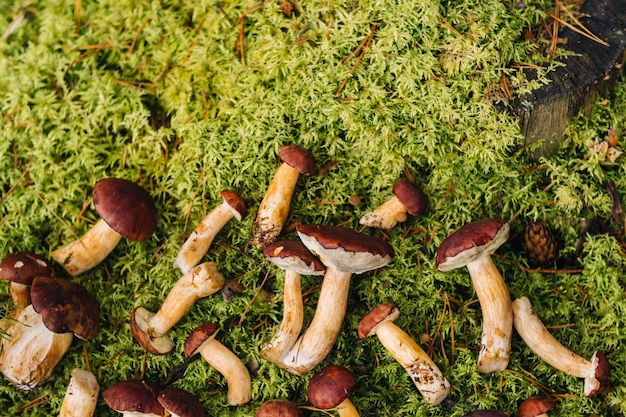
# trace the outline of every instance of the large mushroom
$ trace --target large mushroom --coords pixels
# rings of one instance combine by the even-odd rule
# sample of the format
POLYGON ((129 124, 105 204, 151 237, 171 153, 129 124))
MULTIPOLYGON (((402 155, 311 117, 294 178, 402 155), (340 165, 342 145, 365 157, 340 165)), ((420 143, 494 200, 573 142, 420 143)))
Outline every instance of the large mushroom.
POLYGON ((28 251, 19 251, 6 254, 0 263, 0 279, 10 281, 10 292, 14 306, 18 309, 23 308, 30 304, 30 288, 33 279, 37 276, 54 276, 54 270, 48 261, 43 257, 28 251))
POLYGON ((305 246, 327 266, 314 316, 308 327, 290 350, 283 357, 284 368, 295 375, 303 375, 322 361, 331 350, 340 332, 346 312, 351 276, 384 267, 392 260, 394 252, 392 247, 381 239, 363 234, 347 227, 339 226, 305 225, 298 227, 297 232, 305 246))
POLYGON ((367 213, 360 219, 359 223, 363 225, 383 229, 391 229, 401 222, 407 221, 407 214, 415 216, 422 214, 426 209, 428 203, 427 198, 421 189, 408 179, 401 179, 396 182, 393 187, 393 192, 394 196, 372 211, 367 213))
POLYGON ((318 258, 314 255, 301 242, 284 240, 275 242, 266 247, 264 254, 266 258, 285 271, 284 286, 284 302, 282 322, 269 343, 259 352, 263 358, 279 366, 283 365, 283 357, 294 345, 302 328, 304 315, 301 288, 301 275, 324 275, 325 267, 318 258))
POLYGON ((201 403, 195 395, 185 390, 174 387, 167 387, 160 391, 157 398, 159 402, 168 413, 170 417, 204 417, 206 414, 204 409, 201 403))
POLYGON ((347 368, 337 365, 330 365, 314 375, 309 382, 307 393, 309 401, 314 406, 321 410, 329 410, 333 409, 337 411, 340 417, 359 417, 359 413, 348 397, 354 388, 355 384, 354 378, 352 374, 347 368))
POLYGON ((584 379, 584 396, 591 397, 610 389, 610 366, 604 353, 598 350, 594 352, 590 361, 574 353, 559 342, 546 328, 536 313, 527 297, 522 297, 517 299, 512 303, 514 315, 514 324, 517 332, 532 351, 544 361, 555 368, 570 375, 584 379))
POLYGON ((88 232, 78 239, 61 248, 57 249, 51 253, 52 258, 64 267, 70 275, 75 276, 93 268, 105 259, 117 245, 122 237, 135 241, 143 241, 150 237, 156 228, 156 209, 152 199, 145 189, 131 181, 119 178, 105 178, 96 182, 93 189, 93 198, 94 206, 101 218, 96 223, 88 232))
POLYGON ((30 390, 44 383, 70 347, 74 335, 83 340, 90 340, 96 337, 99 332, 99 303, 81 284, 62 279, 49 277, 36 277, 33 281, 31 289, 32 304, 26 307, 17 318, 16 323, 9 328, 10 339, 5 341, 0 370, 11 383, 24 390, 30 390))
POLYGON ((93 373, 84 369, 76 368, 71 371, 70 381, 66 390, 66 393, 60 409, 59 417, 93 417, 96 407, 100 388, 97 379, 93 373))
POLYGON ((215 338, 219 330, 219 325, 212 323, 207 323, 194 329, 185 342, 184 347, 184 354, 187 359, 199 353, 206 362, 225 377, 228 387, 227 400, 229 405, 238 406, 245 404, 251 400, 251 378, 248 370, 241 360, 229 349, 215 338))
POLYGON ((158 400, 158 394, 162 388, 159 384, 146 380, 132 379, 116 382, 103 391, 102 396, 105 403, 113 410, 120 413, 125 417, 163 417, 165 414, 165 410, 158 400))
POLYGON ((488 373, 500 371, 506 369, 510 357, 513 320, 513 313, 508 289, 501 275, 490 257, 502 244, 508 240, 510 225, 505 221, 493 219, 486 219, 465 225, 447 237, 439 246, 436 257, 436 266, 439 271, 447 271, 465 266, 468 270, 481 307, 483 318, 483 326, 481 344, 477 368, 479 372, 488 373))
POLYGON ((177 256, 174 262, 174 268, 180 269, 182 273, 186 273, 200 261, 207 252, 216 235, 226 224, 230 219, 234 218, 240 221, 246 216, 246 206, 242 197, 234 191, 230 190, 222 190, 221 195, 223 202, 206 215, 200 223, 195 228, 191 234, 181 247, 177 256))
POLYGON ((438 405, 447 397, 450 391, 450 384, 438 367, 423 349, 410 336, 394 323, 400 315, 399 309, 393 303, 384 303, 377 306, 360 321, 357 332, 360 339, 376 335, 392 357, 402 365, 419 391, 430 405, 438 405))
POLYGON ((275 240, 282 230, 288 215, 292 197, 299 175, 312 175, 316 170, 316 162, 311 152, 298 145, 286 145, 278 149, 279 156, 283 162, 278 169, 270 183, 257 212, 252 242, 258 248, 264 248, 275 240))
POLYGON ((187 312, 198 299, 214 294, 221 289, 224 284, 224 278, 214 262, 206 262, 192 268, 175 283, 158 311, 154 313, 141 306, 135 308, 131 314, 130 323, 131 332, 140 345, 149 352, 155 354, 168 354, 175 346, 166 334, 187 312))

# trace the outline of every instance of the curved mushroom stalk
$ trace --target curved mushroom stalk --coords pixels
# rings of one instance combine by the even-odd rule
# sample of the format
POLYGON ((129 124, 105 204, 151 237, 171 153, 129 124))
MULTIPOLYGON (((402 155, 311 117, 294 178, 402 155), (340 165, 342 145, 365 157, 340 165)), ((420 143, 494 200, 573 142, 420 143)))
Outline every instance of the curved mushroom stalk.
POLYGON ((163 303, 157 312, 153 313, 143 307, 137 307, 131 315, 130 323, 133 336, 148 352, 155 354, 165 354, 170 352, 174 346, 173 342, 165 335, 187 312, 198 299, 214 294, 221 289, 224 284, 224 278, 214 262, 206 262, 192 268, 189 272, 180 277, 174 285, 163 303))
POLYGON ((561 371, 576 377, 584 379, 584 396, 591 397, 609 388, 610 365, 604 354, 600 351, 595 351, 590 361, 572 352, 551 335, 537 315, 527 297, 522 297, 513 301, 514 321, 515 329, 530 349, 548 364, 561 371))
POLYGON ((93 417, 96 408, 99 392, 99 385, 94 375, 89 371, 78 368, 73 369, 63 402, 60 411, 59 417, 93 417))
POLYGON ((360 219, 359 223, 363 225, 387 230, 391 229, 397 225, 397 223, 406 222, 408 214, 416 216, 424 212, 427 205, 427 199, 423 192, 413 183, 407 179, 402 179, 395 183, 393 189, 394 196, 372 211, 367 213, 360 219))
POLYGON ((181 270, 182 273, 186 273, 192 268, 197 265, 202 258, 207 252, 211 244, 216 236, 231 219, 234 218, 240 221, 245 217, 246 211, 245 201, 235 192, 230 190, 223 190, 221 194, 223 202, 206 215, 203 219, 196 227, 180 249, 173 266, 181 270))

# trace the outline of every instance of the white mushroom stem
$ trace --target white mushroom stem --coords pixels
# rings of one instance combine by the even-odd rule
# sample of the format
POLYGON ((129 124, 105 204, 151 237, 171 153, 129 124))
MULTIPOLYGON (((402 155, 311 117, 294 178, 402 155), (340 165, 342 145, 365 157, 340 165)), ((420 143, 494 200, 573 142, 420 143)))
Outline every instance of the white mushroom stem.
POLYGON ((340 332, 346 312, 351 273, 343 272, 331 267, 327 267, 314 316, 309 326, 282 360, 286 370, 297 375, 303 375, 321 362, 331 350, 340 332))
POLYGON ((294 345, 297 340, 303 325, 303 305, 301 289, 301 276, 298 272, 287 270, 285 274, 284 288, 283 292, 284 296, 283 318, 281 324, 268 344, 261 350, 260 355, 265 359, 281 367, 284 367, 283 357, 294 345))
POLYGON ((73 339, 73 333, 54 333, 47 329, 42 321, 41 315, 35 312, 32 305, 28 305, 17 318, 15 323, 8 328, 9 339, 3 341, 3 349, 0 370, 8 380, 22 390, 30 390, 42 384, 49 378, 55 367, 69 349, 73 339))
POLYGON ((374 210, 364 215, 359 222, 362 225, 388 230, 396 226, 398 222, 403 222, 407 220, 407 212, 405 206, 398 198, 394 196, 378 207, 374 210))
POLYGON ((257 248, 262 248, 273 242, 280 233, 285 223, 290 208, 291 200, 300 172, 295 168, 286 163, 282 163, 279 167, 270 183, 258 210, 255 225, 255 232, 253 238, 253 243, 257 248))
POLYGON ((110 254, 120 241, 122 236, 110 227, 104 220, 100 219, 94 226, 81 237, 65 246, 56 250, 51 253, 51 257, 64 267, 70 275, 75 276, 93 268, 100 263, 110 254))
POLYGON ((419 392, 423 395, 427 402, 433 405, 438 405, 447 397, 450 391, 450 384, 441 371, 424 350, 404 331, 391 321, 386 320, 382 322, 375 327, 375 333, 383 346, 384 346, 392 357, 402 365, 413 381, 419 392))
POLYGON ((99 393, 99 385, 94 375, 89 371, 82 369, 76 368, 73 369, 63 402, 60 411, 59 417, 91 417, 94 415, 99 393))
POLYGON ((360 417, 359 412, 350 400, 346 398, 346 399, 339 404, 335 408, 340 417, 360 417))
POLYGON ((468 269, 481 307, 483 317, 481 347, 478 359, 477 368, 479 372, 486 373, 496 372, 504 370, 508 365, 511 349, 511 342, 513 323, 513 313, 508 289, 501 275, 489 255, 484 255, 466 265, 468 269))
POLYGON ((555 368, 570 375, 584 379, 584 395, 593 397, 602 387, 602 381, 598 377, 598 352, 595 352, 590 361, 574 353, 560 343, 546 328, 536 313, 527 297, 522 297, 513 301, 514 323, 517 332, 532 351, 543 360, 555 368))
MULTIPOLYGON (((16 282, 11 282, 10 284, 9 291, 13 301, 14 307, 16 307, 18 311, 24 308, 30 304, 30 286, 16 282)), ((17 310, 12 310, 12 317, 15 317, 14 313, 17 310)))
POLYGON ((238 406, 245 404, 251 400, 251 377, 246 367, 240 359, 230 350, 217 340, 211 339, 203 343, 197 350, 207 363, 223 375, 226 380, 228 387, 228 391, 227 398, 229 405, 238 406))
POLYGON ((186 273, 200 261, 207 252, 209 247, 218 233, 234 216, 241 220, 241 215, 234 210, 230 205, 225 202, 216 207, 204 217, 204 218, 196 227, 180 249, 173 266, 181 270, 181 272, 186 273))

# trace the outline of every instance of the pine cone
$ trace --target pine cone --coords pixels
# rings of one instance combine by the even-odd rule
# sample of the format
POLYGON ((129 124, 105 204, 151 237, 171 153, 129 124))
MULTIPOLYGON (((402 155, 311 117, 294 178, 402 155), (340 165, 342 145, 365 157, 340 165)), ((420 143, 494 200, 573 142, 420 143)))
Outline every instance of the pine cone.
POLYGON ((523 247, 532 266, 546 266, 553 263, 556 259, 558 254, 556 240, 551 230, 541 221, 537 221, 526 225, 524 235, 523 247))

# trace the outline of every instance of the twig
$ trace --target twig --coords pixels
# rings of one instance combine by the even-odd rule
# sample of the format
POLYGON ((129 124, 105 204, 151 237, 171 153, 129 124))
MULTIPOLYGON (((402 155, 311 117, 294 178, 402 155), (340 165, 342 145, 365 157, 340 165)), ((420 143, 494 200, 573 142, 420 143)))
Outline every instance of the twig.
POLYGON ((239 31, 235 45, 235 49, 241 59, 242 63, 246 64, 245 63, 245 35, 244 31, 245 21, 245 17, 249 14, 263 7, 263 2, 258 2, 243 12, 241 16, 238 18, 237 23, 239 26, 239 31))
MULTIPOLYGON (((358 51, 358 55, 355 62, 349 71, 350 74, 353 74, 364 56, 372 41, 377 28, 377 24, 375 23, 371 25, 369 34, 357 47, 347 58, 342 61, 343 64, 346 64, 348 60, 352 58, 358 51)), ((342 92, 348 81, 350 77, 346 77, 342 82, 335 92, 335 96, 338 96, 342 92)))

